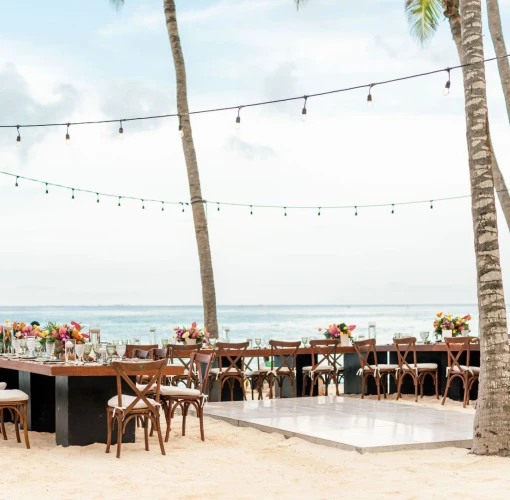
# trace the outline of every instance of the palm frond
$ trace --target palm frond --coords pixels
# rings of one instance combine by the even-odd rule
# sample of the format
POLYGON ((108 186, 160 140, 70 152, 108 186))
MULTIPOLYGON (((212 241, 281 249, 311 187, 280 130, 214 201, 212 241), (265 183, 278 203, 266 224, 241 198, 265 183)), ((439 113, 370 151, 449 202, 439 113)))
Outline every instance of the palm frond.
POLYGON ((118 10, 119 10, 123 7, 124 3, 124 0, 110 0, 110 4, 118 10))
POLYGON ((440 21, 443 16, 442 0, 406 0, 405 9, 410 30, 412 36, 423 46, 432 39, 436 32, 440 21))

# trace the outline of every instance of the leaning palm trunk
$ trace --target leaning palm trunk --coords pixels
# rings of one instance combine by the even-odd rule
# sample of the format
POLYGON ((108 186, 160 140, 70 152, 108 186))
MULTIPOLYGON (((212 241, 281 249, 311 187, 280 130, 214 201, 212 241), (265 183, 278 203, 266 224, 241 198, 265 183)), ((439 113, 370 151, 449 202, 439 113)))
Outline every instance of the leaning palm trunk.
POLYGON ((215 290, 207 221, 201 190, 197 161, 192 134, 189 114, 185 66, 177 24, 175 4, 175 0, 164 0, 164 8, 168 33, 175 66, 177 87, 177 107, 181 122, 183 135, 182 142, 187 169, 195 230, 198 249, 202 287, 202 292, 205 324, 211 336, 218 337, 218 331, 215 290))
MULTIPOLYGON (((510 196, 505 182, 494 152, 489 130, 488 129, 489 141, 489 145, 492 156, 492 162, 494 185, 507 225, 510 231, 510 196)), ((445 14, 449 20, 452 37, 456 45, 460 61, 462 61, 462 34, 458 0, 449 1, 447 6, 444 0, 445 14)), ((466 68, 463 68, 463 73, 465 73, 466 68)), ((502 83, 504 87, 504 82, 502 77, 502 83)), ((508 65, 508 61, 505 58, 505 61, 508 65)), ((503 41, 503 51, 504 49, 504 43, 503 41)))
POLYGON ((484 58, 481 16, 481 0, 461 0, 462 24, 462 64, 475 64, 463 70, 466 120, 466 129, 471 185, 474 238, 477 273, 477 286, 480 323, 480 351, 481 367, 478 400, 474 424, 473 449, 474 454, 510 456, 510 369, 510 356, 507 333, 506 313, 499 253, 497 220, 492 169, 492 157, 489 140, 484 58))

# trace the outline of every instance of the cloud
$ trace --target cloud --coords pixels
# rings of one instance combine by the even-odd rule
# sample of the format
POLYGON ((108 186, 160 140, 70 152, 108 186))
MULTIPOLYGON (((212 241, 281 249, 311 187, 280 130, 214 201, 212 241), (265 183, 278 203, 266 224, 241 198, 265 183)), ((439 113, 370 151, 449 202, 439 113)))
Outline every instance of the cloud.
POLYGON ((230 137, 226 142, 227 147, 231 150, 242 155, 249 160, 266 160, 276 156, 275 150, 269 146, 257 144, 253 144, 236 137, 230 137))
MULTIPOLYGON (((2 109, 2 125, 29 124, 51 122, 64 122, 69 119, 75 109, 79 99, 77 89, 71 84, 60 84, 55 86, 46 102, 36 99, 27 81, 14 64, 8 62, 0 70, 0 109, 2 109)), ((29 144, 41 139, 48 130, 43 128, 37 128, 30 131, 31 138, 29 144)), ((13 143, 15 131, 11 134, 4 133, 0 135, 0 144, 13 143)), ((23 129, 20 134, 23 136, 23 129)))

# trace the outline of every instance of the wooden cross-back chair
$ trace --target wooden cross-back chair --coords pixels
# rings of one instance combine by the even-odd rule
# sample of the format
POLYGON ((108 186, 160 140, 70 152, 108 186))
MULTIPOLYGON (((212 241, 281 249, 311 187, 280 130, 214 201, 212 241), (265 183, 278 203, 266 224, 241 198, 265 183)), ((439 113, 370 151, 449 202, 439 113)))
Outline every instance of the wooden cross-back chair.
POLYGON ((478 380, 481 368, 470 365, 470 361, 471 343, 475 343, 479 341, 477 337, 448 337, 443 340, 445 340, 448 356, 447 381, 442 402, 443 406, 446 399, 453 380, 457 378, 461 380, 464 390, 463 407, 469 404, 469 397, 470 391, 474 383, 478 380), (466 356, 466 364, 460 364, 460 358, 465 352, 466 356))
POLYGON ((313 365, 303 367, 303 373, 302 396, 305 396, 306 388, 308 380, 310 381, 310 396, 312 396, 315 384, 322 380, 325 388, 325 395, 328 395, 328 387, 331 382, 335 383, 336 395, 339 396, 337 364, 339 340, 335 339, 321 339, 319 340, 311 340, 310 344, 312 351, 312 359, 313 365))
POLYGON ((415 391, 415 402, 418 402, 418 386, 420 390, 420 397, 423 398, 423 391, 424 379, 429 375, 433 380, 435 388, 436 398, 439 399, 438 366, 436 363, 418 363, 416 349, 416 337, 406 337, 404 338, 397 338, 393 339, 397 354, 399 367, 397 373, 397 401, 401 396, 402 385, 405 376, 410 376, 413 380, 415 391), (408 359, 412 356, 412 362, 408 359))
POLYGON ((162 386, 161 391, 161 399, 165 415, 167 426, 165 441, 168 441, 171 429, 171 420, 174 416, 175 410, 180 407, 182 412, 182 436, 185 436, 186 426, 186 419, 190 405, 194 408, 200 421, 200 428, 201 440, 205 441, 203 417, 203 410, 207 397, 207 387, 211 366, 215 358, 215 352, 209 353, 195 351, 191 351, 186 387, 178 386, 162 386))
POLYGON ((264 360, 266 358, 262 358, 263 363, 261 366, 261 359, 260 355, 256 354, 250 358, 246 364, 245 362, 245 369, 250 370, 245 372, 245 377, 249 384, 251 389, 252 399, 253 401, 254 397, 254 389, 257 388, 258 394, 258 399, 261 400, 263 399, 263 392, 264 382, 270 383, 271 372, 271 368, 265 365, 264 360), (256 359, 257 363, 256 369, 251 369, 249 368, 254 359, 256 359))
MULTIPOLYGON (((190 365, 190 357, 193 352, 198 352, 202 347, 202 343, 189 345, 184 344, 182 345, 173 345, 169 344, 167 347, 169 363, 181 365, 185 368, 183 374, 177 375, 169 376, 170 384, 176 386, 182 382, 187 382, 190 365)), ((193 378, 192 380, 193 384, 195 381, 193 378)))
POLYGON ((23 429, 25 444, 27 449, 30 449, 30 446, 28 434, 28 428, 27 413, 29 396, 21 390, 16 389, 8 390, 4 388, 7 386, 2 383, 2 387, 0 391, 0 430, 4 440, 7 440, 7 436, 4 421, 4 410, 9 411, 14 425, 17 442, 21 444, 20 431, 20 425, 22 425, 23 429))
POLYGON ((121 451, 122 437, 129 421, 140 416, 143 420, 146 452, 149 450, 149 435, 148 422, 157 430, 161 453, 165 455, 163 440, 160 421, 159 404, 162 374, 163 368, 167 365, 164 359, 159 361, 113 362, 112 366, 116 372, 117 386, 117 396, 112 397, 107 403, 107 440, 106 453, 110 452, 111 438, 114 426, 117 425, 117 458, 120 458, 121 451), (130 376, 138 376, 147 375, 148 382, 142 389, 131 380, 130 376), (123 380, 135 395, 123 395, 122 384, 123 380))
POLYGON ((216 345, 217 349, 216 356, 218 363, 218 368, 211 368, 209 375, 210 380, 209 385, 209 396, 212 390, 214 381, 218 383, 218 401, 221 401, 222 390, 225 382, 228 382, 230 390, 230 397, 232 401, 234 397, 234 386, 236 379, 241 387, 243 395, 243 399, 246 400, 246 391, 244 383, 245 377, 245 370, 244 359, 246 350, 249 345, 249 341, 236 343, 218 342, 216 345))
POLYGON ((158 348, 157 344, 144 345, 132 344, 127 344, 126 347, 126 352, 125 357, 127 358, 131 358, 135 357, 136 352, 141 351, 145 351, 149 352, 152 349, 158 348))
POLYGON ((364 400, 367 377, 373 377, 376 385, 378 399, 379 401, 382 387, 384 398, 386 398, 387 388, 387 376, 391 375, 397 384, 396 373, 399 365, 391 364, 379 364, 377 359, 376 344, 375 339, 368 339, 364 340, 353 342, 355 350, 358 355, 360 364, 360 368, 357 373, 362 377, 362 385, 361 398, 364 400), (372 362, 369 361, 372 356, 372 362))
POLYGON ((288 379, 290 383, 293 397, 296 397, 296 388, 295 384, 296 374, 296 363, 297 351, 301 344, 301 341, 284 341, 270 340, 269 344, 271 348, 271 366, 270 389, 270 397, 273 397, 273 387, 275 388, 274 397, 276 397, 276 381, 280 389, 280 398, 282 395, 282 390, 285 379, 288 379), (277 367, 275 364, 275 358, 279 358, 281 362, 277 367))

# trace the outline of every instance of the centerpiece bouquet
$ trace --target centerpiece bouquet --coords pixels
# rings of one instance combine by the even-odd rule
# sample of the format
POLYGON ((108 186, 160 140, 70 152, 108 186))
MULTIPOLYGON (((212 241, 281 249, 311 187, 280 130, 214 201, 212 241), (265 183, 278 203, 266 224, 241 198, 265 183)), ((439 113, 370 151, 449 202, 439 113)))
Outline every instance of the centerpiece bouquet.
POLYGON ((77 344, 82 344, 86 342, 90 335, 81 332, 82 326, 78 323, 73 321, 68 324, 65 323, 61 325, 51 322, 50 322, 44 327, 43 331, 40 331, 38 335, 43 343, 52 342, 64 342, 70 339, 75 340, 77 344))
POLYGON ((437 340, 442 335, 443 337, 450 336, 456 337, 470 331, 469 324, 471 317, 469 314, 463 317, 455 316, 455 317, 450 314, 445 315, 441 312, 436 314, 437 319, 434 322, 434 333, 437 340))
POLYGON ((1 344, 0 348, 1 352, 7 352, 11 345, 12 339, 12 329, 10 325, 10 320, 5 320, 6 325, 0 325, 0 344, 1 344))
MULTIPOLYGON (((349 343, 352 339, 352 333, 355 329, 357 325, 348 325, 345 323, 341 323, 339 324, 331 324, 326 328, 324 329, 324 335, 326 339, 336 339, 340 340, 342 345, 349 345, 349 343)), ((317 330, 322 333, 323 329, 321 327, 317 330)))
POLYGON ((197 323, 193 322, 190 328, 184 327, 174 327, 176 342, 182 342, 188 344, 196 344, 204 342, 209 336, 209 332, 207 332, 206 327, 202 329, 197 328, 197 323))
POLYGON ((28 336, 36 336, 39 327, 28 325, 23 322, 13 322, 12 325, 13 338, 20 339, 24 339, 28 336))

